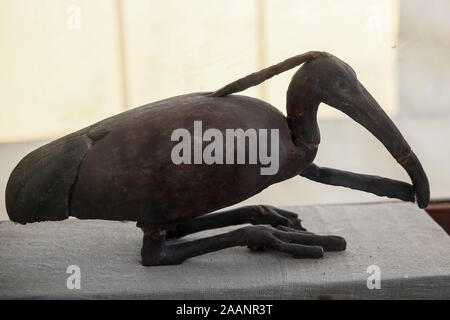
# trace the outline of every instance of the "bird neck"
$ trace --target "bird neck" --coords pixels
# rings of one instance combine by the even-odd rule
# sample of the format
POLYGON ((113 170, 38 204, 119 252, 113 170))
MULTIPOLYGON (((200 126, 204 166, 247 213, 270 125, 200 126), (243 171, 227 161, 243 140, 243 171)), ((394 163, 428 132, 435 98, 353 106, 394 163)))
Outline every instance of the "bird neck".
POLYGON ((320 102, 320 100, 314 97, 314 94, 308 94, 308 90, 300 90, 297 86, 296 90, 288 90, 287 99, 287 118, 295 144, 299 146, 304 146, 309 149, 313 148, 317 148, 317 146, 320 142, 320 133, 317 121, 317 113, 320 102))

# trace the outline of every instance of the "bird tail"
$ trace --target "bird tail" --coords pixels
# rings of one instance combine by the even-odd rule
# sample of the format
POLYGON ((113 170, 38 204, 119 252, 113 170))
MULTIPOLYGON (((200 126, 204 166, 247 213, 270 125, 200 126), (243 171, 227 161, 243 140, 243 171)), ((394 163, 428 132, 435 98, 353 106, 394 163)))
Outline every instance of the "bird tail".
POLYGON ((89 138, 85 134, 86 128, 79 131, 49 143, 33 151, 23 158, 11 173, 6 187, 5 196, 7 213, 11 221, 23 224, 41 221, 55 221, 67 219, 70 214, 70 198, 72 189, 77 179, 79 166, 88 149, 89 138))

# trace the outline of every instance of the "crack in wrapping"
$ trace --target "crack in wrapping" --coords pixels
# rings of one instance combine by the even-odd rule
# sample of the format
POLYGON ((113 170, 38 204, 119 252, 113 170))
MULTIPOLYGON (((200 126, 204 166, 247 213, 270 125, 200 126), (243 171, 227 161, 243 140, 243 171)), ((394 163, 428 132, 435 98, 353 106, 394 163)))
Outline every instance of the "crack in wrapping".
POLYGON ((99 141, 105 137, 109 134, 109 130, 103 129, 95 130, 95 128, 93 128, 86 133, 86 135, 88 139, 86 143, 87 143, 87 150, 86 150, 77 167, 76 174, 76 176, 69 190, 68 197, 68 215, 71 216, 71 204, 74 190, 79 178, 80 170, 80 168, 90 149, 93 146, 99 141))

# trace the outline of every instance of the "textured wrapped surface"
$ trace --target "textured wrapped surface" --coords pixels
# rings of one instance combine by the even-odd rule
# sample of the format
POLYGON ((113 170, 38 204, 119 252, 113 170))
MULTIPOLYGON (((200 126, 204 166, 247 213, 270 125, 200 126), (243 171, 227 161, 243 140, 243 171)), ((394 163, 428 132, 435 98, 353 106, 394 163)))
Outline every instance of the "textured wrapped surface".
MULTIPOLYGON (((243 247, 231 248, 191 259, 178 266, 144 267, 140 265, 141 231, 135 227, 135 223, 69 219, 61 222, 43 222, 24 226, 6 222, 0 222, 0 298, 101 298, 144 298, 157 299, 161 298, 272 299, 315 299, 319 297, 332 295, 349 298, 450 298, 450 238, 425 212, 408 203, 390 202, 371 204, 331 205, 289 207, 298 213, 305 227, 316 233, 342 235, 349 243, 345 252, 326 253, 323 260, 297 260, 283 254, 272 252, 254 253, 243 247), (69 265, 78 265, 81 270, 81 290, 69 290, 66 286, 67 275, 66 270, 69 265), (381 270, 381 290, 367 290, 366 282, 369 275, 366 271, 369 265, 378 265, 381 270)), ((225 230, 221 229, 196 234, 186 238, 200 237, 225 230)))

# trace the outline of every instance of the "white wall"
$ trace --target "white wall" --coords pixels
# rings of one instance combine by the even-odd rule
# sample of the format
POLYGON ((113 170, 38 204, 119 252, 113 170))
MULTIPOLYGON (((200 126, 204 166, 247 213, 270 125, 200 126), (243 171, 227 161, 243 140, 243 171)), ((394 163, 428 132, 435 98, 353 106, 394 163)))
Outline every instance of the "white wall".
MULTIPOLYGON (((396 51, 392 49, 397 30, 397 1, 385 0, 367 1, 354 0, 330 1, 326 0, 284 1, 261 0, 247 1, 197 0, 188 2, 152 0, 2 0, 0 4, 0 112, 0 142, 49 139, 69 133, 124 110, 168 97, 189 92, 214 90, 240 77, 303 52, 311 50, 324 50, 332 52, 353 66, 361 80, 389 112, 396 110, 396 51)), ((284 111, 286 89, 294 70, 277 77, 259 87, 247 90, 246 94, 264 99, 284 111)), ((337 113, 328 108, 321 108, 321 117, 335 117, 337 113)))

